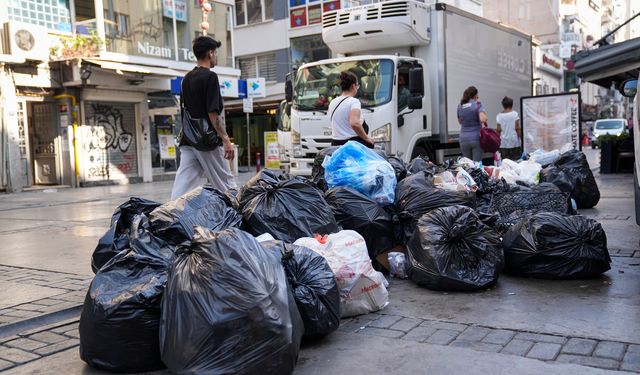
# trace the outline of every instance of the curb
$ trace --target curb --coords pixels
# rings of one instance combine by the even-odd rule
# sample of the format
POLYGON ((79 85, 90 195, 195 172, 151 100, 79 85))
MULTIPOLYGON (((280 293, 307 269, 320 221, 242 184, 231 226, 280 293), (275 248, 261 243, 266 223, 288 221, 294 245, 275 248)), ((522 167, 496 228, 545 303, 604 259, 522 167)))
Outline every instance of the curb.
POLYGON ((8 337, 14 336, 18 334, 25 334, 39 332, 52 325, 54 326, 65 325, 60 322, 67 320, 79 319, 79 316, 82 310, 82 305, 80 305, 49 313, 12 323, 4 326, 0 326, 0 341, 8 337))

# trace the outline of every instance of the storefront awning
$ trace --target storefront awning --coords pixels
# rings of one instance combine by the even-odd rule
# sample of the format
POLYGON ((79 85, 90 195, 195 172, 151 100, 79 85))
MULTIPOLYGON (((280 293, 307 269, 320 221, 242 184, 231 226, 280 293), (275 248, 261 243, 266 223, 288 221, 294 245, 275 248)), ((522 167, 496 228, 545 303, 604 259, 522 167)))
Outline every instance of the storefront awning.
POLYGON ((577 75, 585 81, 609 88, 614 81, 616 86, 628 79, 633 78, 637 78, 640 71, 640 38, 636 38, 627 41, 610 45, 606 45, 599 48, 580 52, 575 55, 575 70, 577 75))
POLYGON ((181 73, 175 70, 169 68, 132 64, 105 60, 91 59, 84 59, 84 61, 108 70, 112 70, 122 75, 124 72, 165 77, 174 77, 181 76, 181 73))

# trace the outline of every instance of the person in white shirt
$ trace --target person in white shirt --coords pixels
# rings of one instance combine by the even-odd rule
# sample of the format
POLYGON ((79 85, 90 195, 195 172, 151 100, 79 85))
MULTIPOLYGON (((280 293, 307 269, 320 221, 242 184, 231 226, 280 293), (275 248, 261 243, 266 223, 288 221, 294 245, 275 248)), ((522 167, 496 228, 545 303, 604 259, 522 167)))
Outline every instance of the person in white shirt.
POLYGON ((497 127, 497 132, 501 138, 500 150, 501 158, 504 159, 516 160, 520 159, 522 152, 520 145, 521 134, 520 121, 518 113, 512 110, 514 100, 506 96, 502 100, 503 111, 497 115, 496 119, 497 127))
POLYGON ((374 148, 374 141, 368 136, 365 122, 362 117, 361 105, 360 100, 355 97, 358 91, 359 85, 357 77, 352 72, 341 72, 340 79, 341 95, 333 99, 328 106, 328 112, 330 115, 332 130, 332 146, 339 146, 344 144, 351 140, 359 142, 370 148, 374 148))

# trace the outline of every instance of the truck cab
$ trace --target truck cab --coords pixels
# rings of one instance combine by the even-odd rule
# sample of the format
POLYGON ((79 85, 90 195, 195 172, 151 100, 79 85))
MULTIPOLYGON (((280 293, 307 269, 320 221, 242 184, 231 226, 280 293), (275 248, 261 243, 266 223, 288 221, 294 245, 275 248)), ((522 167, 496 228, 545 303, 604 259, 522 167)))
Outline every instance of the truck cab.
POLYGON ((338 61, 324 60, 303 65, 298 71, 293 83, 292 110, 291 114, 293 157, 291 164, 291 174, 309 175, 315 154, 331 144, 331 114, 327 112, 329 103, 341 94, 338 77, 342 71, 350 71, 358 77, 360 87, 356 97, 361 102, 363 117, 370 129, 370 136, 376 141, 376 147, 390 154, 395 154, 408 160, 407 151, 412 149, 418 138, 431 136, 426 119, 430 117, 425 88, 424 62, 420 59, 388 55, 344 57, 338 61))

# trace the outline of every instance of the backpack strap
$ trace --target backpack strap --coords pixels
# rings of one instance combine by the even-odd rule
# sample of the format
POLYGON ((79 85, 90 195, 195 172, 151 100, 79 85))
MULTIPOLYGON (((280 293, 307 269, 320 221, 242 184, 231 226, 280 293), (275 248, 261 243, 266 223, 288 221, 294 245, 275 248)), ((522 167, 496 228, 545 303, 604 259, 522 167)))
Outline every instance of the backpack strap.
POLYGON ((345 97, 343 100, 342 99, 339 103, 334 109, 331 114, 330 119, 331 122, 333 117, 333 116, 338 107, 347 99, 350 97, 349 96, 345 97))

